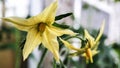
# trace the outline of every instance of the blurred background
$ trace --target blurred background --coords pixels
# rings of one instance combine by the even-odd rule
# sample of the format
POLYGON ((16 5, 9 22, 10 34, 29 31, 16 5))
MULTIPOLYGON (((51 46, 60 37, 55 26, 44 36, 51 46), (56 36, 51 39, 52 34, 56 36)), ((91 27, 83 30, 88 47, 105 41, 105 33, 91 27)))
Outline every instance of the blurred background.
MULTIPOLYGON (((72 61, 69 63, 68 68, 112 68, 120 68, 120 0, 59 0, 59 5, 58 9, 57 14, 58 15, 66 13, 73 12, 73 16, 68 17, 58 21, 59 24, 63 24, 68 25, 72 28, 77 32, 81 33, 83 30, 83 28, 85 28, 95 37, 98 32, 99 29, 103 20, 107 21, 106 22, 104 33, 104 34, 102 37, 101 42, 99 45, 99 47, 100 53, 94 57, 94 63, 92 64, 86 64, 84 60, 80 60, 82 59, 80 57, 76 57, 69 60, 72 61)), ((16 29, 9 23, 4 23, 4 21, 0 20, 0 68, 36 68, 37 65, 41 56, 41 51, 38 51, 38 48, 35 49, 29 59, 24 62, 22 61, 22 57, 20 53, 19 46, 21 42, 25 37, 26 36, 26 32, 23 32, 16 29)), ((26 18, 28 18, 35 15, 39 13, 47 6, 52 2, 55 0, 0 0, 0 17, 5 17, 16 16, 26 18)), ((48 56, 52 56, 51 53, 48 52, 43 63, 43 68, 52 68, 51 64, 49 62, 51 61, 52 57, 51 58, 48 56)), ((80 44, 80 43, 77 39, 73 39, 75 40, 71 42, 76 45, 80 44)))

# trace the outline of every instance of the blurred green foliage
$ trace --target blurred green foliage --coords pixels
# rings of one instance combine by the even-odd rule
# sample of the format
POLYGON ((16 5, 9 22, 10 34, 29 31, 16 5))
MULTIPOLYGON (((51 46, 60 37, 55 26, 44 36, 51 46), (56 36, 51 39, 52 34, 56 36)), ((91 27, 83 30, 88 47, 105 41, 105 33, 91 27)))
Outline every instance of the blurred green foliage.
POLYGON ((115 2, 119 2, 120 0, 114 0, 115 2))

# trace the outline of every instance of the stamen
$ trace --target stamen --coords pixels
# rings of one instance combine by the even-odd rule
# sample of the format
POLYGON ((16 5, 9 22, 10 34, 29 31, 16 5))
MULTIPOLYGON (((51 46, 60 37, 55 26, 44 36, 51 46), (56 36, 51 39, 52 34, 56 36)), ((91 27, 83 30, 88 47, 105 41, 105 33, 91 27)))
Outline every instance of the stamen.
POLYGON ((40 23, 38 27, 39 31, 42 33, 45 31, 46 25, 45 23, 40 23))
POLYGON ((89 58, 91 62, 92 63, 93 63, 92 54, 92 53, 90 48, 89 47, 86 51, 86 54, 89 58))

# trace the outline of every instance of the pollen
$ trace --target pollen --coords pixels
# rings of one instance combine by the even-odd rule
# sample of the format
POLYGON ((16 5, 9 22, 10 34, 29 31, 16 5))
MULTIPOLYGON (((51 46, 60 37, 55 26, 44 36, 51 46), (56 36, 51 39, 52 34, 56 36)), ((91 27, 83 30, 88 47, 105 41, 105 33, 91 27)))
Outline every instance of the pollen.
POLYGON ((40 23, 38 27, 39 31, 42 33, 45 31, 46 25, 45 23, 40 23))

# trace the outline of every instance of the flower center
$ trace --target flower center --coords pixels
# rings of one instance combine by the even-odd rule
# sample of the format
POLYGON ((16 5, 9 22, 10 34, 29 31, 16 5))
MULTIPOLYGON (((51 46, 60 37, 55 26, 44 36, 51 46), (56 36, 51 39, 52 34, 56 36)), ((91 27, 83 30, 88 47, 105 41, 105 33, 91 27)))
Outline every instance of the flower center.
POLYGON ((38 27, 39 31, 42 33, 45 31, 46 25, 45 23, 40 23, 38 27))

